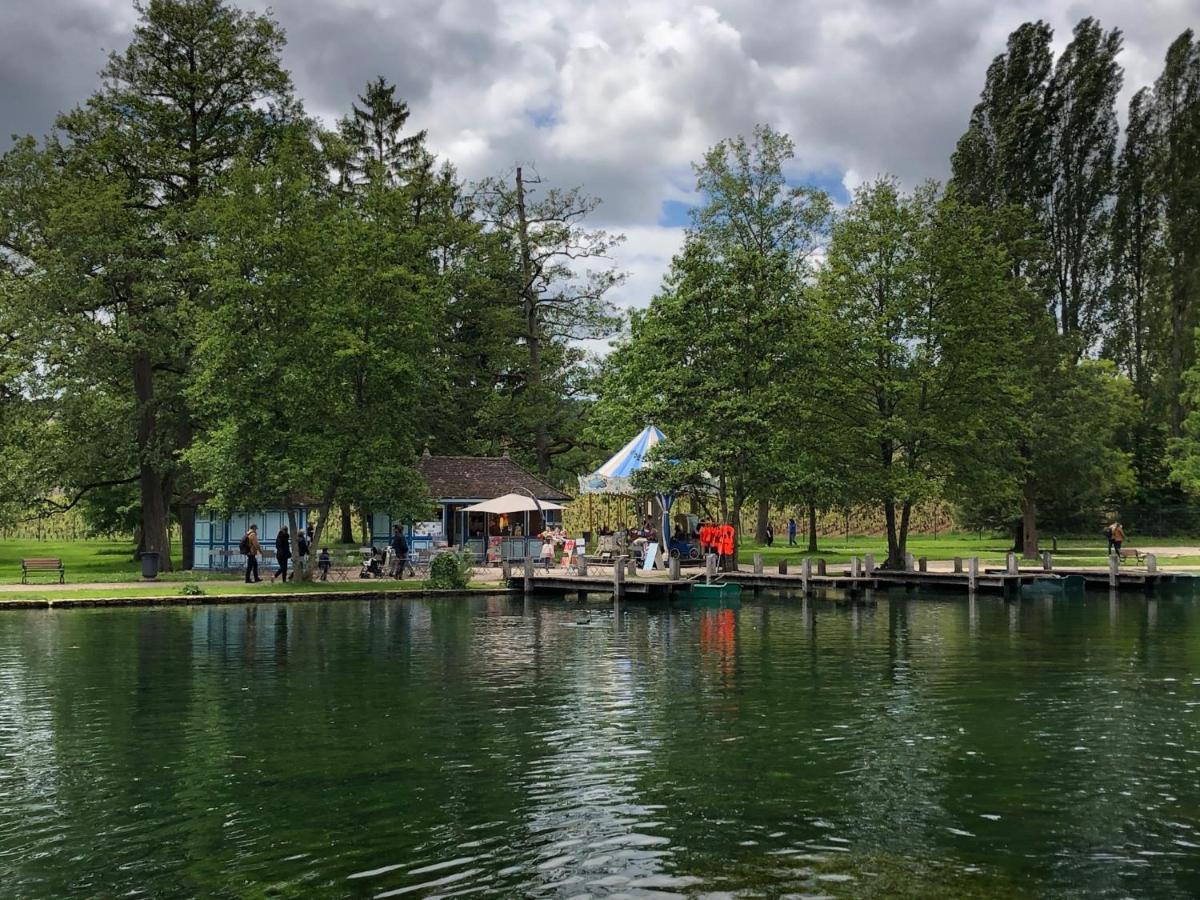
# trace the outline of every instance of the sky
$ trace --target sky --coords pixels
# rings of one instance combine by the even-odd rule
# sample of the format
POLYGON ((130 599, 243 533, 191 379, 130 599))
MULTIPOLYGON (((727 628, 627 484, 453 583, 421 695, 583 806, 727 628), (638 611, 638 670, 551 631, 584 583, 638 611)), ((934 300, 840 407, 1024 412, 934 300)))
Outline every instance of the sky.
MULTIPOLYGON (((629 276, 614 298, 622 306, 647 304, 681 242, 694 192, 691 164, 716 142, 765 122, 791 135, 797 150, 789 179, 822 187, 843 203, 857 184, 887 174, 907 185, 947 177, 950 155, 981 89, 987 66, 1020 22, 1042 18, 1054 26, 1056 50, 1068 43, 1072 26, 1087 14, 1125 33, 1123 108, 1133 91, 1154 81, 1168 45, 1184 28, 1200 26, 1200 0, 1042 0, 717 0, 707 3, 667 0, 277 0, 269 6, 289 38, 283 59, 308 110, 332 125, 371 78, 383 74, 410 105, 413 129, 427 128, 431 150, 453 161, 465 178, 505 174, 518 164, 534 168, 547 183, 581 186, 603 201, 593 223, 627 236, 615 262, 629 276)), ((107 52, 125 46, 137 16, 130 0, 4 0, 0 7, 0 149, 13 133, 46 134, 57 112, 81 102, 96 86, 107 52)), ((242 0, 241 7, 264 10, 268 3, 242 0)))

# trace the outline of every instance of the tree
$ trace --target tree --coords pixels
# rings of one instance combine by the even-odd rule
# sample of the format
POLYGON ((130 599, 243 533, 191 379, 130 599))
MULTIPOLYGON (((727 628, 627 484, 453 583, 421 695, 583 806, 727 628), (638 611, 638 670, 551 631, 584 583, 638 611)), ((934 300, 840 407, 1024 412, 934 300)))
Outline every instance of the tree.
POLYGON ((425 130, 401 137, 401 133, 410 115, 407 103, 395 97, 396 85, 388 83, 382 75, 366 85, 365 93, 357 97, 362 106, 353 103, 351 115, 339 121, 339 128, 349 150, 344 161, 346 178, 351 182, 378 179, 393 185, 405 179, 405 175, 429 156, 424 149, 425 130))
POLYGON ((981 486, 977 472, 1011 456, 1014 423, 1008 414, 1013 386, 1011 351, 1019 319, 1007 282, 1007 261, 1002 250, 990 241, 985 219, 964 206, 938 197, 932 185, 904 197, 892 181, 882 180, 860 189, 843 217, 835 225, 826 263, 819 276, 819 308, 811 323, 818 342, 817 395, 842 437, 857 495, 882 505, 886 523, 889 567, 903 566, 912 507, 921 499, 938 495, 946 483, 958 480, 981 486))
POLYGON ((423 231, 400 224, 410 207, 402 191, 380 185, 368 188, 358 205, 347 205, 334 195, 323 163, 306 128, 295 128, 260 165, 246 158, 230 174, 227 191, 204 208, 215 240, 207 263, 214 302, 201 320, 197 375, 189 395, 207 425, 187 455, 215 508, 224 512, 308 501, 318 510, 313 542, 320 542, 339 497, 365 509, 387 509, 399 517, 423 512, 423 488, 413 468, 425 425, 415 398, 438 383, 420 362, 435 333, 440 298, 426 271, 428 248, 423 231))
MULTIPOLYGON (((198 201, 212 192, 222 172, 249 146, 269 136, 271 123, 297 115, 287 75, 279 61, 283 35, 270 18, 237 10, 221 0, 152 0, 137 6, 141 19, 126 50, 112 54, 102 74, 103 86, 84 105, 62 116, 37 165, 41 183, 30 189, 9 183, 0 187, 31 197, 3 226, 3 244, 24 262, 21 276, 28 290, 42 298, 47 346, 56 350, 49 376, 63 392, 76 392, 82 408, 91 395, 112 401, 104 408, 120 420, 92 423, 92 434, 107 433, 131 448, 112 453, 114 463, 133 467, 100 473, 84 484, 70 484, 72 472, 64 473, 63 484, 81 493, 121 480, 137 480, 144 549, 160 553, 165 568, 171 568, 168 523, 172 499, 189 492, 179 453, 191 443, 195 427, 183 394, 192 370, 189 323, 204 290, 191 261, 205 239, 190 217, 198 201)), ((189 514, 181 509, 186 566, 191 549, 189 514)))
POLYGON ((1092 347, 1098 337, 1110 278, 1109 230, 1117 136, 1116 99, 1122 84, 1122 72, 1115 59, 1123 45, 1120 30, 1104 31, 1095 19, 1085 18, 1076 25, 1073 38, 1058 60, 1048 86, 1046 118, 1050 135, 1049 171, 1051 176, 1045 213, 1048 239, 1054 253, 1054 276, 1060 332, 1070 339, 1070 349, 1076 358, 1092 347))
POLYGON ((583 225, 600 203, 576 188, 565 190, 551 188, 536 198, 530 186, 540 184, 540 179, 529 180, 518 166, 511 186, 501 179, 488 179, 478 186, 475 195, 480 217, 509 251, 515 272, 515 292, 520 302, 521 328, 518 334, 526 352, 506 399, 505 422, 509 435, 530 434, 532 446, 526 447, 539 473, 549 474, 554 458, 568 452, 578 441, 577 409, 568 390, 580 374, 581 352, 570 342, 611 336, 617 320, 606 294, 624 278, 609 265, 596 269, 582 267, 608 260, 609 252, 624 239, 583 225))
POLYGON ((1162 315, 1166 328, 1161 376, 1167 404, 1168 429, 1173 437, 1180 437, 1189 408, 1184 401, 1192 395, 1184 389, 1183 376, 1195 360, 1193 333, 1200 320, 1200 151, 1200 45, 1189 28, 1169 47, 1163 72, 1154 86, 1154 121, 1158 139, 1156 178, 1162 206, 1162 245, 1164 272, 1162 315))
POLYGON ((598 416, 633 425, 628 417, 655 418, 671 437, 673 453, 693 470, 709 472, 717 481, 722 520, 740 523, 743 506, 757 492, 765 496, 778 481, 779 440, 794 402, 790 392, 808 370, 800 354, 804 298, 812 257, 824 238, 831 204, 822 191, 788 185, 783 169, 793 154, 791 140, 762 126, 750 141, 740 137, 718 143, 696 167, 698 193, 706 199, 694 212, 685 243, 648 310, 631 316, 629 340, 611 355, 602 384, 598 416))

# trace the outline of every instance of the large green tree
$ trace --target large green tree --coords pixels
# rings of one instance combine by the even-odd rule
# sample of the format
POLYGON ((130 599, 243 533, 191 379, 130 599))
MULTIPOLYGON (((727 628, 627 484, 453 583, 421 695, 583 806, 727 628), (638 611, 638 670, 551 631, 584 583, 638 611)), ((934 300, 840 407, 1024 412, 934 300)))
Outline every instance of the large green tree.
MULTIPOLYGON (((0 239, 22 262, 19 272, 26 289, 42 299, 47 371, 64 403, 104 413, 106 418, 85 420, 77 439, 105 434, 111 442, 111 469, 82 473, 74 465, 58 479, 63 487, 80 492, 121 480, 137 482, 143 549, 160 553, 165 568, 171 568, 168 524, 172 502, 190 491, 179 457, 193 439, 195 424, 184 394, 193 369, 190 324, 205 290, 193 259, 207 239, 192 219, 196 204, 214 191, 221 176, 236 157, 268 137, 274 124, 295 114, 289 78, 278 60, 284 37, 271 18, 237 9, 222 0, 152 0, 137 7, 140 19, 128 48, 111 56, 102 74, 102 86, 84 105, 61 116, 37 163, 38 185, 0 183, 0 192, 19 194, 21 205, 1 204, 7 212, 0 239)), ((185 558, 190 551, 190 514, 182 510, 185 558)), ((24 143, 12 151, 19 156, 30 152, 24 143)))
POLYGON ((981 472, 1004 468, 1012 453, 1013 347, 1020 316, 1007 283, 1007 259, 991 240, 985 217, 958 203, 939 199, 932 185, 905 196, 892 181, 882 180, 858 190, 848 210, 835 225, 827 260, 819 275, 819 309, 811 324, 819 343, 814 380, 817 395, 838 433, 855 479, 855 495, 881 505, 886 522, 889 566, 903 565, 912 508, 920 501, 940 495, 956 479, 982 489, 981 472))

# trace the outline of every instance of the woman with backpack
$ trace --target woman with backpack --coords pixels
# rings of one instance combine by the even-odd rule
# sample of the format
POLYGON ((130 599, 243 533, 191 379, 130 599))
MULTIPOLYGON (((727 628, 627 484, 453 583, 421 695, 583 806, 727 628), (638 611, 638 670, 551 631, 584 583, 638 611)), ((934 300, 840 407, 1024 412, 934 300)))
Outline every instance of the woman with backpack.
POLYGON ((285 583, 288 576, 288 562, 291 556, 290 538, 287 526, 283 525, 277 535, 275 544, 276 550, 276 558, 279 566, 277 570, 272 576, 272 583, 280 575, 285 583))

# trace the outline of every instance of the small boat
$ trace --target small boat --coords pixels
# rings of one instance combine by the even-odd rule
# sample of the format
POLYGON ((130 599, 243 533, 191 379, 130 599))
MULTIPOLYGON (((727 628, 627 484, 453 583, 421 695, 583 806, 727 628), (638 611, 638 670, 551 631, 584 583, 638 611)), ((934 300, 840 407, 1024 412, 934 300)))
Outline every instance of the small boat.
POLYGON ((1021 586, 1021 593, 1026 596, 1060 596, 1066 594, 1081 594, 1085 588, 1084 578, 1080 575, 1068 575, 1064 576, 1048 574, 1038 577, 1030 583, 1021 586))
POLYGON ((719 601, 727 602, 740 600, 742 589, 740 585, 732 583, 720 582, 705 583, 698 582, 691 585, 679 598, 686 602, 719 601))

